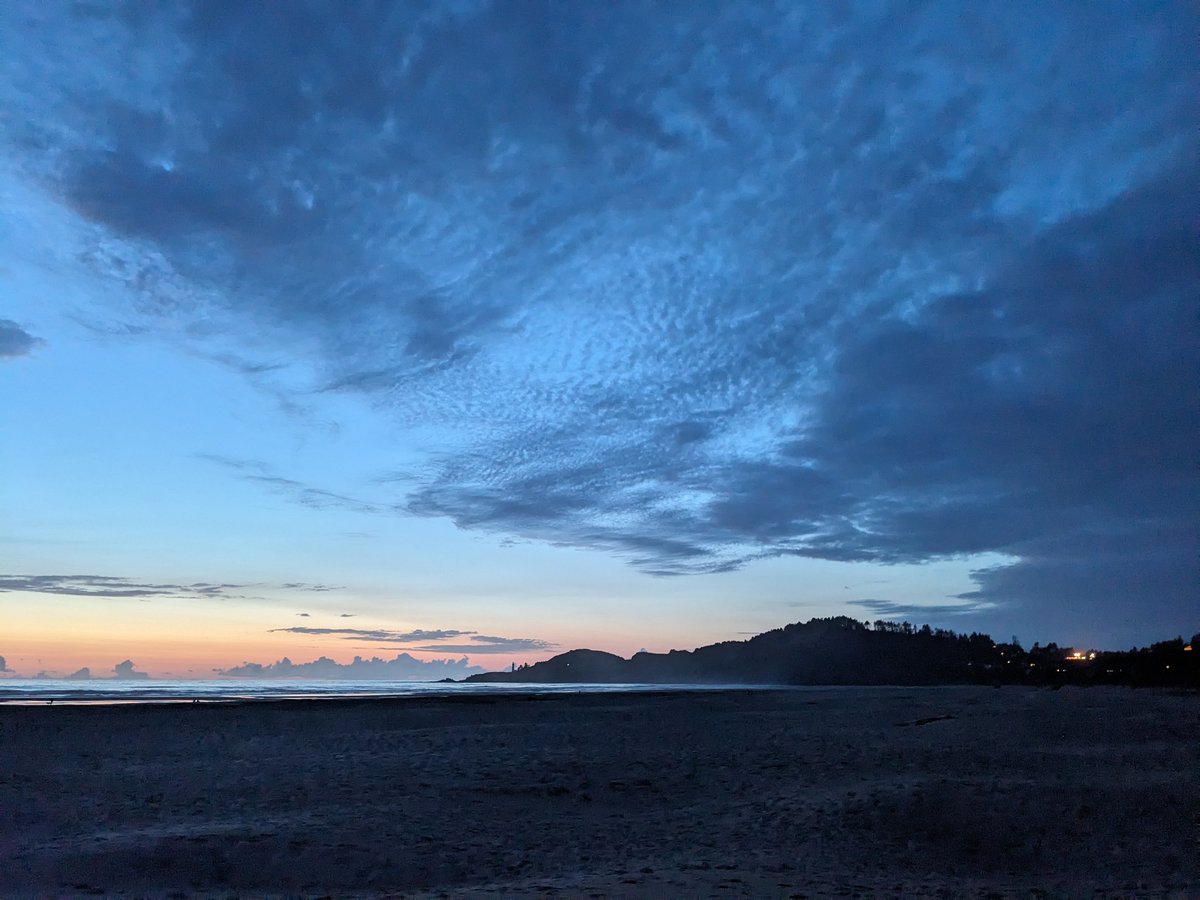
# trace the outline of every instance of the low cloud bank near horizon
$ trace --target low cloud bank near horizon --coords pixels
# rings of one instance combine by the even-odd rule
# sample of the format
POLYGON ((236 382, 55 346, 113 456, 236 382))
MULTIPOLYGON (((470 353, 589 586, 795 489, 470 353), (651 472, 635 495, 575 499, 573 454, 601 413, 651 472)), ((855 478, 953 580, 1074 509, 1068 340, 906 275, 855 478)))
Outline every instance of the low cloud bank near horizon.
MULTIPOLYGON (((31 677, 35 680, 94 681, 131 681, 150 680, 154 677, 148 673, 137 669, 135 663, 128 658, 112 666, 111 674, 94 675, 89 666, 83 666, 65 675, 55 675, 43 670, 38 672, 31 677)), ((0 656, 0 671, 14 672, 14 670, 4 668, 4 658, 0 656)))
POLYGON ((392 660, 373 657, 368 660, 356 655, 350 664, 342 664, 324 656, 308 663, 293 663, 287 656, 272 664, 247 663, 227 669, 214 670, 219 676, 246 678, 289 678, 373 680, 432 681, 448 678, 460 678, 484 672, 482 667, 471 665, 466 657, 457 660, 445 659, 422 661, 406 653, 400 653, 392 660))
POLYGON ((114 677, 119 680, 144 680, 150 677, 148 673, 143 672, 136 670, 135 663, 128 659, 114 665, 114 677))

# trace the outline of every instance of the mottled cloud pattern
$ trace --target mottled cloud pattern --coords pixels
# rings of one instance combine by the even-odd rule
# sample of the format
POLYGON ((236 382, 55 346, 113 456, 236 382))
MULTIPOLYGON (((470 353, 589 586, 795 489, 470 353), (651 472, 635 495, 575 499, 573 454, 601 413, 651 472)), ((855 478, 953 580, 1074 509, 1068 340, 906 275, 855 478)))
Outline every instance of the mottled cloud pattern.
POLYGON ((4 53, 25 63, 0 91, 10 114, 0 125, 15 165, 106 238, 87 245, 87 264, 135 298, 104 315, 129 334, 167 333, 243 359, 239 335, 256 334, 264 359, 243 364, 257 378, 302 347, 309 400, 331 392, 360 396, 391 421, 418 430, 435 451, 394 495, 363 501, 290 480, 261 465, 224 461, 233 474, 312 506, 451 518, 458 526, 617 553, 650 574, 721 572, 769 556, 913 563, 992 551, 1017 561, 980 572, 964 603, 1037 607, 1042 621, 1136 616, 1165 622, 1195 599, 1197 531, 1197 190, 1195 8, 1187 4, 982 4, 783 4, 525 4, 267 4, 13 8, 5 13, 4 53))

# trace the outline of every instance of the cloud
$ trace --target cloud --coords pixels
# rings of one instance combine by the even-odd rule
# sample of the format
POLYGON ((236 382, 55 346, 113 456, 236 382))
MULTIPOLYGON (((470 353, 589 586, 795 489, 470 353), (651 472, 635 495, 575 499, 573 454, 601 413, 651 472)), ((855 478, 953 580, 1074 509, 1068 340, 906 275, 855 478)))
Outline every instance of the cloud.
MULTIPOLYGON (((789 465, 815 468, 846 494, 846 502, 824 506, 838 517, 813 518, 801 552, 822 556, 907 561, 998 550, 1018 562, 976 573, 979 588, 966 599, 1010 606, 1018 615, 1062 628, 1102 616, 1108 634, 1134 603, 1146 631, 1177 628, 1178 615, 1194 603, 1196 529, 1190 511, 1200 500, 1190 439, 1200 419, 1187 397, 1198 356, 1187 340, 1199 280, 1187 184, 1194 183, 1194 166, 1180 164, 1167 175, 1040 233, 1006 261, 992 280, 975 291, 937 297, 915 316, 879 322, 841 346, 842 362, 811 428, 785 449, 789 465)), ((783 506, 791 512, 804 502, 779 485, 783 506)), ((748 517, 755 498, 749 494, 731 508, 748 517)), ((787 527, 770 509, 759 525, 787 527)))
POLYGON ((65 596, 86 596, 116 598, 148 598, 161 597, 228 599, 246 597, 243 591, 257 589, 324 592, 333 589, 321 584, 291 583, 284 585, 273 585, 261 583, 154 583, 121 576, 75 575, 9 575, 0 575, 0 593, 20 591, 65 596))
POLYGON ((218 672, 225 676, 247 678, 292 678, 419 681, 431 681, 446 678, 461 678, 484 671, 481 667, 469 665, 467 658, 452 660, 448 659, 424 661, 416 659, 407 653, 402 653, 389 660, 376 657, 365 659, 356 655, 350 664, 342 664, 323 656, 308 663, 294 663, 286 657, 272 664, 247 663, 218 672))
POLYGON ((475 635, 469 638, 470 643, 456 644, 440 644, 414 648, 424 652, 448 652, 474 654, 540 652, 555 649, 557 645, 540 639, 518 638, 508 638, 491 636, 475 635))
MULTIPOLYGON (((64 677, 64 680, 82 681, 87 680, 91 680, 92 676, 89 667, 83 667, 64 677)), ((118 673, 117 677, 121 677, 118 673)))
MULTIPOLYGON (((149 674, 135 670, 135 664, 129 659, 119 663, 114 666, 114 678, 121 680, 143 680, 149 678, 149 674)), ((74 673, 78 675, 81 673, 74 673)))
POLYGON ((242 594, 232 593, 250 586, 243 584, 212 584, 208 583, 176 584, 144 582, 124 577, 89 575, 0 575, 0 593, 17 591, 68 596, 123 597, 149 598, 154 597, 190 597, 223 599, 242 594))
POLYGON ((863 607, 872 614, 896 618, 903 617, 913 618, 922 621, 938 621, 947 616, 952 617, 971 614, 990 608, 989 604, 967 602, 947 604, 905 604, 876 599, 865 598, 849 601, 851 605, 863 607))
POLYGON ((383 511, 379 506, 317 487, 300 481, 275 474, 267 464, 259 461, 236 459, 216 454, 201 453, 197 457, 232 471, 242 480, 256 484, 290 501, 315 510, 338 509, 367 513, 377 513, 383 511))
POLYGON ((28 355, 38 346, 45 343, 44 341, 28 333, 15 322, 8 319, 0 319, 0 359, 8 359, 28 355))
POLYGON ((401 632, 379 629, 365 629, 295 626, 291 627, 271 629, 271 632, 278 632, 311 635, 334 635, 349 639, 365 641, 395 643, 410 643, 422 641, 439 640, 474 634, 474 632, 451 630, 416 630, 401 632))
POLYGON ((1177 515, 1147 519, 1133 515, 1124 523, 1108 520, 1057 535, 1047 535, 1020 547, 1021 561, 1013 565, 986 568, 973 573, 978 588, 961 596, 966 602, 1006 603, 1019 619, 1037 621, 1042 633, 1058 634, 1099 646, 1118 646, 1159 639, 1190 627, 1200 613, 1194 589, 1197 574, 1196 547, 1200 546, 1200 534, 1193 517, 1182 507, 1191 502, 1183 491, 1177 515), (1117 605, 1115 599, 1125 599, 1124 605, 1117 605))
MULTIPOLYGON (((390 495, 368 501, 283 476, 269 464, 214 458, 232 474, 312 509, 447 517, 460 527, 614 553, 651 575, 717 573, 773 556, 904 563, 1003 552, 1018 562, 978 573, 978 600, 1030 614, 1086 593, 1084 615, 1116 626, 1147 584, 1155 622, 1194 608, 1195 407, 1195 259, 1194 8, 1002 4, 961 14, 936 3, 837 6, 412 4, 387 9, 213 5, 80 15, 55 6, 7 24, 14 78, 0 88, 12 164, 105 235, 87 264, 132 297, 112 320, 235 344, 245 332, 260 336, 266 361, 302 356, 312 378, 297 394, 354 393, 393 424, 431 435, 432 451, 390 495), (1080 565, 1115 544, 1125 547, 1121 580, 1091 579, 1080 565)), ((228 364, 257 379, 270 367, 223 347, 228 364)))
POLYGON ((420 629, 404 632, 399 632, 381 629, 368 629, 294 626, 283 628, 270 629, 275 632, 309 635, 331 635, 347 640, 413 645, 425 642, 444 641, 464 637, 468 638, 468 643, 432 643, 411 647, 414 651, 477 654, 538 652, 555 649, 557 645, 540 639, 524 638, 511 638, 479 634, 475 632, 445 629, 428 630, 420 629))
POLYGON ((7 662, 4 656, 0 656, 0 673, 14 671, 7 667, 7 662))

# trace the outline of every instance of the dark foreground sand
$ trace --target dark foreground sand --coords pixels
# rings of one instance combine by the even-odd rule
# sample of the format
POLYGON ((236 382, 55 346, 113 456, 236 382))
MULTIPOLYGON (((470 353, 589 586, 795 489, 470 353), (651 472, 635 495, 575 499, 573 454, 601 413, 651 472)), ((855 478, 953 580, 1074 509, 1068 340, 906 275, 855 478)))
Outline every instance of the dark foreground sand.
POLYGON ((831 688, 796 691, 443 700, 324 701, 221 706, 0 708, 0 895, 256 896, 262 894, 683 897, 908 896, 1200 896, 1200 697, 1125 689, 831 688))

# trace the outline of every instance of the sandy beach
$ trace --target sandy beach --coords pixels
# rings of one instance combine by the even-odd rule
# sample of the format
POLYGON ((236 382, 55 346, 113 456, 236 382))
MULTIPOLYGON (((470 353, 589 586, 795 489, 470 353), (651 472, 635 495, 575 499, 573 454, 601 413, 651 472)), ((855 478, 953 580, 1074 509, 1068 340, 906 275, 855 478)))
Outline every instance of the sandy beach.
POLYGON ((852 688, 428 700, 313 701, 224 705, 0 708, 0 894, 6 897, 79 895, 204 896, 310 895, 658 897, 969 896, 1195 896, 1200 890, 1200 696, 1114 688, 1048 690, 952 688, 852 688))

